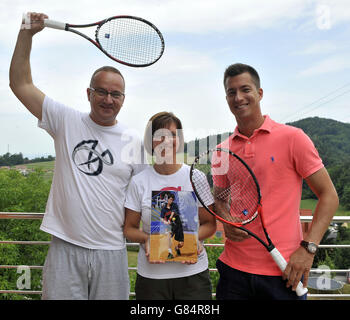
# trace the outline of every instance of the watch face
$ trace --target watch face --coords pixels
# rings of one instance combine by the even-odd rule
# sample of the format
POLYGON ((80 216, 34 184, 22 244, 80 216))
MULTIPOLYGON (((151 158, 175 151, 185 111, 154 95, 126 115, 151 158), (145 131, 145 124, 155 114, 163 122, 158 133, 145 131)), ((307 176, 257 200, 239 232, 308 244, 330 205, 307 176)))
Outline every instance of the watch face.
POLYGON ((317 246, 315 245, 316 244, 310 243, 308 245, 308 251, 311 253, 315 253, 317 249, 317 246))

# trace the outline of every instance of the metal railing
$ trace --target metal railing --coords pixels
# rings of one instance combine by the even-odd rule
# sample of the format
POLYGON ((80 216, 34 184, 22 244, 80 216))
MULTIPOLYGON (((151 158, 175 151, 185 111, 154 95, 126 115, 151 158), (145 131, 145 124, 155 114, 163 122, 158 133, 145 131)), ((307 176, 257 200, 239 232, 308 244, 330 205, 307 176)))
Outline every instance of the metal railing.
MULTIPOLYGON (((41 219, 44 217, 44 213, 29 213, 7 212, 0 212, 0 219, 41 219)), ((49 245, 51 241, 21 241, 1 240, 0 244, 6 244, 39 245, 49 245)), ((320 299, 328 298, 333 298, 331 299, 339 298, 341 299, 346 298, 350 298, 350 294, 323 294, 308 294, 308 297, 315 298, 322 298, 320 299)), ((39 295, 43 292, 39 291, 29 290, 0 290, 0 294, 8 293, 17 294, 35 294, 39 295)), ((332 222, 350 222, 350 216, 334 216, 332 222)), ((337 245, 319 245, 319 248, 350 248, 350 244, 342 245, 337 245)), ((322 270, 322 272, 330 272, 343 273, 350 274, 350 269, 328 269, 326 270, 322 270)), ((300 216, 301 223, 311 222, 313 217, 311 216, 300 216)), ((16 269, 21 266, 15 265, 0 265, 0 269, 16 269)), ((205 247, 224 247, 224 243, 217 243, 215 244, 204 244, 205 247)), ((24 266, 30 269, 43 269, 43 266, 24 266)), ((127 243, 127 246, 139 246, 139 243, 127 243)), ((137 267, 128 267, 129 270, 137 271, 137 267)), ((217 268, 210 268, 209 271, 212 272, 217 272, 217 268)), ((311 272, 319 272, 319 269, 311 269, 310 273, 311 272)), ((132 291, 129 296, 133 296, 136 294, 132 291)), ((215 293, 212 295, 215 296, 215 293)))

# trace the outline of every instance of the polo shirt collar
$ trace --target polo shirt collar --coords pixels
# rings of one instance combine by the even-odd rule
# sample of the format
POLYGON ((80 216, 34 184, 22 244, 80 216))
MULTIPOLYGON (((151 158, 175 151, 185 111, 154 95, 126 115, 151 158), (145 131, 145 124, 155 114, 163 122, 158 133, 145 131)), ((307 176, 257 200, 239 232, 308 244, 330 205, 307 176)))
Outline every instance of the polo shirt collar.
MULTIPOLYGON (((273 125, 273 121, 268 115, 264 115, 264 121, 260 128, 259 128, 255 130, 253 135, 260 131, 264 131, 268 133, 270 133, 272 130, 273 125)), ((239 137, 247 138, 246 136, 242 135, 239 131, 238 127, 237 125, 232 135, 232 139, 239 137)))

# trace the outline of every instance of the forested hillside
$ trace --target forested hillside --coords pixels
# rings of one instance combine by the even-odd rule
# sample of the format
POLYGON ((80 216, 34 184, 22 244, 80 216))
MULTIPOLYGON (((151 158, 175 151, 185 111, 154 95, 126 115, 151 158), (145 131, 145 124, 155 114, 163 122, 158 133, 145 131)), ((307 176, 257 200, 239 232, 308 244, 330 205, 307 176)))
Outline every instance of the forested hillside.
POLYGON ((288 124, 300 128, 312 139, 322 158, 325 165, 332 167, 339 164, 342 164, 350 159, 350 124, 328 119, 315 117, 311 118, 308 118, 288 124))
MULTIPOLYGON (((327 168, 339 195, 340 202, 346 209, 350 209, 350 124, 328 119, 314 117, 312 118, 308 118, 295 122, 289 124, 291 125, 300 128, 312 139, 324 163, 327 168)), ((303 198, 313 197, 312 193, 306 188, 304 188, 303 198)))
POLYGON ((27 157, 23 157, 23 153, 14 154, 10 154, 9 152, 5 154, 0 156, 0 167, 3 166, 11 166, 33 163, 41 162, 52 161, 56 159, 50 155, 47 157, 37 157, 33 159, 28 159, 27 157))

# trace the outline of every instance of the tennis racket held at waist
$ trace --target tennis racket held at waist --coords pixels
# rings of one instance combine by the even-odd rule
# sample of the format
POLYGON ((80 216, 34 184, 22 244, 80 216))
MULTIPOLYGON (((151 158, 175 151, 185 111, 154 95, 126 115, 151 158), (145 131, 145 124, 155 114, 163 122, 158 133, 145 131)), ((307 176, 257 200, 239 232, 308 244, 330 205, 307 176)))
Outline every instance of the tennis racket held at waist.
MULTIPOLYGON (((216 217, 220 221, 233 226, 246 232, 264 246, 282 272, 286 269, 287 263, 283 256, 273 244, 265 227, 260 188, 258 181, 250 167, 239 156, 227 149, 221 148, 214 148, 203 153, 196 157, 191 167, 190 174, 190 178, 193 189, 198 199, 207 211, 216 217), (266 239, 265 241, 244 226, 255 220, 258 216, 266 239), (213 202, 215 206, 210 206, 213 202)), ((307 293, 307 288, 299 281, 296 291, 297 296, 301 296, 307 293)))

